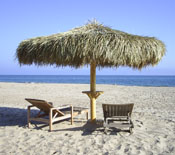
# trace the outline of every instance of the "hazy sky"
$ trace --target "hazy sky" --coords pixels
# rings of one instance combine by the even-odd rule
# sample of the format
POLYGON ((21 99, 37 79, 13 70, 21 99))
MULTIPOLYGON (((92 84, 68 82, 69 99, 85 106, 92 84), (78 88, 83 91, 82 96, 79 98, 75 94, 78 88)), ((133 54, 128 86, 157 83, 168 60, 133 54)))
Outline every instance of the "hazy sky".
POLYGON ((97 75, 171 75, 175 75, 175 0, 0 0, 0 75, 50 75, 66 75, 75 74, 82 75, 89 74, 89 68, 85 67, 80 69, 68 68, 70 67, 62 68, 57 68, 53 66, 44 67, 28 66, 20 66, 15 58, 15 54, 17 46, 22 40, 34 37, 47 35, 67 31, 75 27, 81 26, 87 23, 87 21, 95 18, 101 23, 112 28, 138 35, 147 36, 153 36, 161 40, 165 43, 167 50, 166 54, 158 65, 154 67, 148 67, 140 71, 139 71, 124 67, 110 69, 108 68, 97 70, 97 75))

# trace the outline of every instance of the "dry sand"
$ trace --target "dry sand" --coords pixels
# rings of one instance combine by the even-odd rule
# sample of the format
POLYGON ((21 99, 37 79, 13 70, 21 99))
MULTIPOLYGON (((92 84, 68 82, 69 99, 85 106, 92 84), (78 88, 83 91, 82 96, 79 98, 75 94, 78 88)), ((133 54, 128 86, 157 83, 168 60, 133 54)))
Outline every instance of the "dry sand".
POLYGON ((42 127, 42 124, 33 124, 29 130, 26 126, 26 119, 27 113, 26 109, 29 104, 23 98, 31 98, 42 99, 53 102, 55 107, 66 104, 70 104, 77 106, 89 107, 89 99, 86 95, 81 93, 81 91, 89 90, 89 85, 81 84, 36 84, 4 83, 0 83, 0 153, 5 155, 12 154, 20 155, 23 154, 35 155, 70 154, 72 155, 77 154, 90 154, 94 155, 105 154, 103 155, 112 154, 143 154, 147 155, 156 154, 170 154, 175 155, 175 87, 135 87, 112 85, 97 85, 97 90, 103 90, 104 94, 97 99, 97 119, 103 119, 102 107, 102 103, 135 103, 132 117, 135 127, 131 135, 127 132, 119 132, 116 130, 109 131, 107 135, 103 133, 103 127, 96 127, 82 121, 80 120, 85 120, 85 116, 83 114, 80 118, 76 118, 74 125, 70 125, 70 121, 65 121, 53 125, 54 131, 52 132, 48 132, 48 126, 42 127))

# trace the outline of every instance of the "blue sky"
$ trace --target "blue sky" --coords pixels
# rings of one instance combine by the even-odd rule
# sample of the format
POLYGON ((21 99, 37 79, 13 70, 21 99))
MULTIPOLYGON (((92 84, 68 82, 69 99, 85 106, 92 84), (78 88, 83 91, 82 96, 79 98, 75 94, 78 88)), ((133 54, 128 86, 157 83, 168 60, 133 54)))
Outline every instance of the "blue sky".
POLYGON ((97 71, 97 75, 175 75, 175 1, 173 0, 85 0, 13 0, 1 0, 0 3, 0 66, 0 75, 67 75, 74 74, 81 75, 89 75, 89 67, 84 67, 80 69, 76 69, 67 67, 63 68, 57 68, 53 66, 48 66, 38 67, 33 65, 31 66, 19 66, 18 61, 14 59, 17 46, 22 40, 34 37, 47 35, 67 31, 75 27, 81 26, 87 23, 87 21, 95 18, 101 23, 114 29, 116 29, 130 33, 145 36, 153 36, 161 40, 165 43, 167 50, 166 54, 158 65, 154 67, 148 67, 140 71, 125 67, 113 68, 112 69, 106 68, 97 71))

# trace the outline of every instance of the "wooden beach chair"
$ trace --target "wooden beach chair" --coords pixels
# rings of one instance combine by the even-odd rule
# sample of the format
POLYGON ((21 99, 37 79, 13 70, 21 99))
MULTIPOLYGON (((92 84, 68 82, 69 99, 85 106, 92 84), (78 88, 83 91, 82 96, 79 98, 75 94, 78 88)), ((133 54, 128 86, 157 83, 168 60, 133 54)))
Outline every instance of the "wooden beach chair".
POLYGON ((31 121, 35 121, 42 122, 48 124, 49 124, 49 131, 52 131, 52 126, 54 122, 63 121, 61 120, 71 119, 71 124, 73 124, 73 117, 74 117, 80 114, 85 113, 86 113, 87 119, 88 119, 88 108, 76 107, 74 109, 72 105, 68 105, 59 107, 53 107, 53 104, 44 100, 32 99, 26 98, 25 100, 32 104, 33 105, 28 106, 27 117, 28 127, 30 127, 30 125, 31 121), (31 107, 36 107, 41 110, 33 117, 31 117, 31 107))
POLYGON ((132 123, 131 116, 134 104, 132 103, 130 104, 102 104, 104 117, 104 123, 105 133, 107 132, 107 128, 113 127, 122 129, 125 128, 129 128, 130 133, 132 133, 132 128, 134 128, 133 121, 132 123))

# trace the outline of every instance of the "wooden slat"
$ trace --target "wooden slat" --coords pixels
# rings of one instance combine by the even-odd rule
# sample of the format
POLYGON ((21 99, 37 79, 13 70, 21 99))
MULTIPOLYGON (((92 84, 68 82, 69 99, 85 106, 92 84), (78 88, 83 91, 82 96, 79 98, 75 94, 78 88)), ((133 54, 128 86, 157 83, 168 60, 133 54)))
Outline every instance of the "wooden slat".
POLYGON ((52 108, 50 108, 49 119, 49 130, 52 131, 52 123, 54 119, 52 121, 53 112, 52 108))
POLYGON ((64 120, 70 118, 71 118, 71 114, 67 114, 67 115, 55 118, 56 119, 52 120, 52 123, 58 121, 64 120))
MULTIPOLYGON (((50 105, 47 101, 43 100, 33 99, 26 98, 25 100, 29 102, 30 103, 35 106, 42 111, 47 114, 49 114, 50 110, 50 108, 54 108, 51 103, 50 105)), ((57 113, 60 115, 58 116, 63 116, 64 114, 64 113, 60 111, 56 108, 55 109, 53 112, 53 114, 57 113)))
POLYGON ((63 106, 55 108, 55 109, 60 110, 66 109, 67 108, 71 108, 71 106, 69 105, 64 106, 63 104, 63 106))
POLYGON ((43 100, 31 99, 26 98, 27 101, 31 103, 31 104, 35 106, 46 113, 49 113, 49 109, 54 107, 52 105, 47 103, 47 102, 43 100))
POLYGON ((126 115, 127 111, 127 106, 121 106, 122 111, 121 115, 126 115))
POLYGON ((112 116, 115 115, 115 106, 112 106, 112 116))
POLYGON ((115 115, 119 116, 120 110, 120 106, 117 106, 117 114, 115 115))
POLYGON ((112 116, 111 111, 111 106, 107 107, 109 108, 109 117, 111 117, 112 116))
POLYGON ((39 118, 30 118, 30 120, 42 122, 49 124, 49 119, 39 118))
POLYGON ((73 106, 71 106, 71 126, 73 123, 73 106))
POLYGON ((122 124, 112 123, 108 123, 110 124, 104 124, 104 127, 110 127, 123 128, 128 128, 132 127, 132 124, 124 124, 120 123, 122 124))

